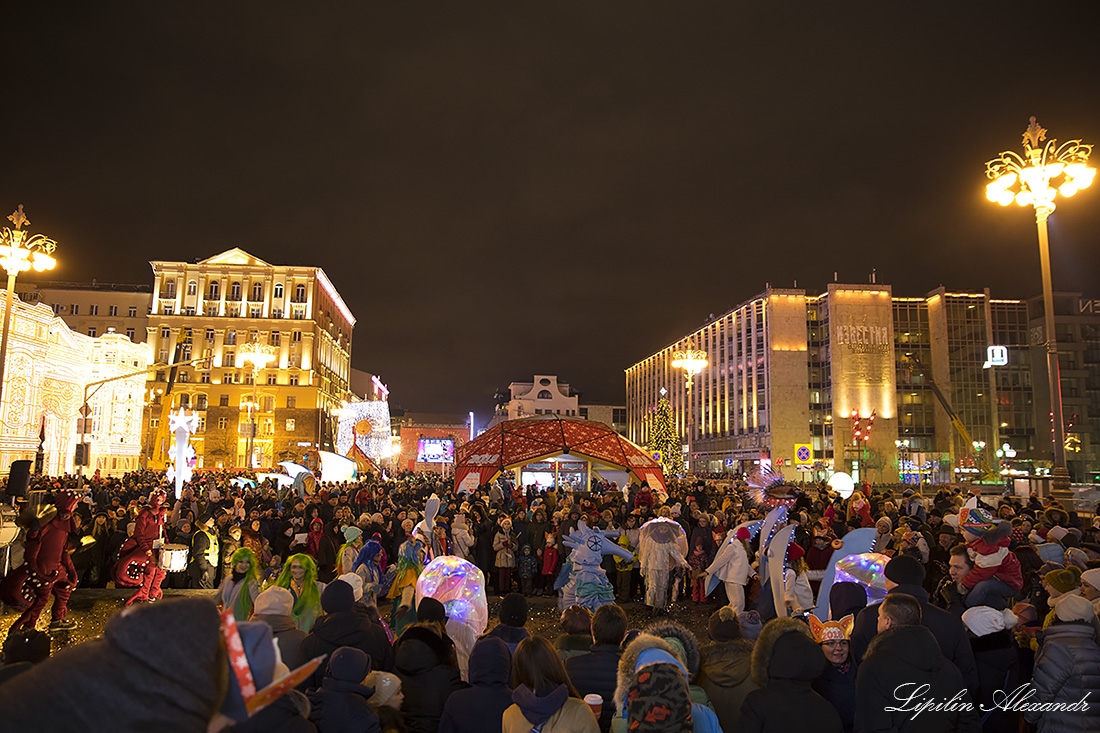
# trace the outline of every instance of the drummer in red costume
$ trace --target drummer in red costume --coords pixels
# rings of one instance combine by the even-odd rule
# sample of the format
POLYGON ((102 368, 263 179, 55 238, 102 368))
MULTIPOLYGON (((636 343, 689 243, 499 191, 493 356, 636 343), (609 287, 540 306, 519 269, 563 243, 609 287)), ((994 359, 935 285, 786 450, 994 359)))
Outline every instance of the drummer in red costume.
POLYGON ((51 629, 69 629, 75 627, 76 623, 67 618, 67 603, 77 582, 77 574, 67 550, 70 532, 76 531, 71 515, 78 502, 77 495, 64 490, 55 497, 56 514, 47 522, 27 533, 24 565, 12 572, 4 579, 3 600, 10 605, 26 609, 10 629, 33 628, 39 616, 49 602, 51 593, 55 599, 51 614, 51 629))
POLYGON ((159 548, 163 540, 163 532, 167 511, 165 505, 166 493, 159 489, 150 494, 149 503, 138 515, 133 534, 120 548, 120 558, 114 569, 114 581, 121 586, 140 586, 124 605, 129 606, 138 601, 156 601, 162 597, 161 585, 167 573, 158 564, 159 548))

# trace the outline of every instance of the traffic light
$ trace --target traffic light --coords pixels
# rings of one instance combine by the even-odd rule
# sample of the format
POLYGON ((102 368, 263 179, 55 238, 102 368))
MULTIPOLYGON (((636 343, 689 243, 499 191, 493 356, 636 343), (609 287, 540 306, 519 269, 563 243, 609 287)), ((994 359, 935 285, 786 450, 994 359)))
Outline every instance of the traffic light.
POLYGON ((863 441, 869 441, 871 436, 871 432, 873 428, 876 415, 876 411, 872 411, 871 415, 869 416, 867 425, 863 433, 863 441))
POLYGON ((854 440, 858 442, 862 436, 862 432, 860 422, 860 416, 858 410, 852 410, 851 416, 853 423, 853 428, 854 440))
POLYGON ((77 443, 75 447, 74 465, 81 466, 87 466, 87 444, 81 443, 77 443))

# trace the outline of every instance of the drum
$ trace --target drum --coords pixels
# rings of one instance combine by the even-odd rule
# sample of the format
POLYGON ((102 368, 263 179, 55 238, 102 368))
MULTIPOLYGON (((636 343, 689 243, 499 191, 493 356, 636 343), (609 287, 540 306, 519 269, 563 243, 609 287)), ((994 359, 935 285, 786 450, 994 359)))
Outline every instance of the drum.
POLYGON ((167 572, 180 572, 186 569, 188 558, 188 546, 177 544, 166 544, 161 548, 160 555, 160 567, 167 572))
POLYGON ((21 528, 17 524, 18 513, 15 508, 9 505, 0 503, 0 548, 6 547, 17 539, 21 528))

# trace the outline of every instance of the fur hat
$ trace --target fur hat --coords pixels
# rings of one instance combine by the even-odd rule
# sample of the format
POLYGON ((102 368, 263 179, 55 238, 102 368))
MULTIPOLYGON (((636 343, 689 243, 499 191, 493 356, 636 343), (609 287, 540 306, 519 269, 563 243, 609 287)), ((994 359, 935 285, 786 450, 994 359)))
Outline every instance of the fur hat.
POLYGON ((753 680, 759 688, 766 687, 770 680, 770 671, 774 653, 799 655, 816 653, 821 658, 822 670, 827 662, 816 643, 808 625, 794 618, 776 618, 766 624, 754 646, 751 658, 751 671, 753 680), (787 636, 793 637, 789 640, 783 641, 787 636))
POLYGON ((963 623, 970 632, 979 637, 1014 628, 1019 620, 1011 610, 996 610, 987 606, 978 606, 967 609, 962 616, 963 623))
POLYGON ((654 662, 638 669, 628 689, 626 717, 629 729, 637 733, 689 733, 694 730, 692 715, 692 702, 689 696, 688 685, 681 671, 675 664, 667 662, 654 662))

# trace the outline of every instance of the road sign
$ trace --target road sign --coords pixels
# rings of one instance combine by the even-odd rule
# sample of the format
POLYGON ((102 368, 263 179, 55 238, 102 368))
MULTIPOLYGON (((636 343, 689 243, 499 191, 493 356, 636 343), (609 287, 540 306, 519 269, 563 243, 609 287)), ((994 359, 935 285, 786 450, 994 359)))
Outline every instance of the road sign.
POLYGON ((795 465, 808 465, 813 463, 813 450, 811 444, 795 444, 795 465))
POLYGON ((80 415, 85 418, 89 416, 91 412, 90 406, 86 402, 79 410, 80 415))

